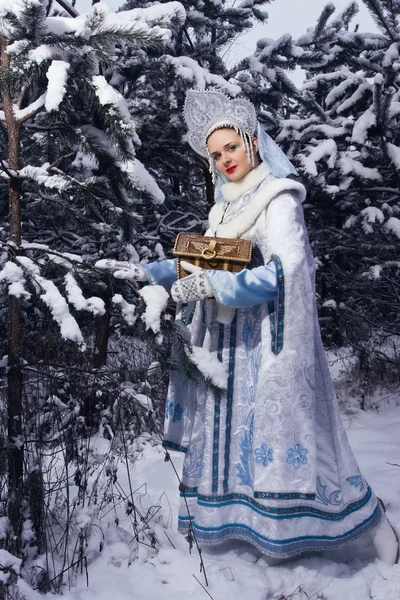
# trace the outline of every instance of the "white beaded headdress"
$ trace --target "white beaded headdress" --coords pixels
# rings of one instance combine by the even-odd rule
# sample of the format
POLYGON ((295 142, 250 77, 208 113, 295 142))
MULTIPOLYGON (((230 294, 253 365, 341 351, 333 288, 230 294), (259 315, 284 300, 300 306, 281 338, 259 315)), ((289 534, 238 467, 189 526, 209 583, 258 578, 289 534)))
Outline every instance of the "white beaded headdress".
POLYGON ((212 176, 214 183, 216 179, 215 163, 208 153, 207 140, 213 131, 226 127, 232 127, 241 137, 250 164, 254 167, 255 159, 253 148, 251 141, 257 126, 257 119, 254 107, 248 100, 242 98, 232 99, 220 92, 209 90, 188 90, 184 107, 184 116, 188 129, 188 142, 195 151, 202 156, 209 159, 212 176))

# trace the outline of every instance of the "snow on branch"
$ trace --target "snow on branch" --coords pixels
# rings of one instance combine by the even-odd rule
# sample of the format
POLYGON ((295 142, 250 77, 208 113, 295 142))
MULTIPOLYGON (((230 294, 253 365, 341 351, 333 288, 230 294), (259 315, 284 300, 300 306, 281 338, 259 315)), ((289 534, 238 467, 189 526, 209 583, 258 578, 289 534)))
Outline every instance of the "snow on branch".
POLYGON ((390 217, 384 225, 385 228, 389 231, 393 233, 398 237, 400 238, 400 220, 396 217, 390 217))
POLYGON ((163 27, 170 27, 174 20, 178 20, 181 24, 185 22, 186 18, 186 11, 180 2, 174 1, 163 4, 158 3, 146 8, 138 8, 127 11, 123 11, 116 14, 115 17, 120 18, 122 21, 126 19, 135 20, 146 23, 149 25, 154 25, 156 24, 163 27))
POLYGON ((17 17, 21 17, 22 13, 31 7, 38 6, 41 2, 38 0, 0 0, 0 17, 4 16, 8 13, 14 14, 17 17))
POLYGON ((354 125, 353 130, 352 137, 352 141, 363 145, 368 135, 368 130, 376 124, 376 118, 373 106, 370 106, 357 120, 354 125))
POLYGON ((352 96, 343 102, 335 111, 339 114, 347 110, 348 110, 361 100, 366 92, 371 92, 371 85, 367 82, 362 82, 358 87, 352 95, 352 96))
POLYGON ((16 557, 4 549, 0 549, 0 553, 1 577, 1 582, 3 585, 8 583, 8 581, 12 576, 12 571, 15 574, 20 574, 21 571, 22 559, 16 557))
MULTIPOLYGON (((13 110, 15 118, 20 122, 23 122, 34 116, 45 106, 46 98, 46 93, 44 93, 32 103, 23 109, 19 109, 18 105, 16 104, 13 105, 13 110)), ((0 111, 0 119, 5 120, 4 112, 0 111)))
POLYGON ((345 175, 352 173, 356 175, 362 179, 373 180, 381 180, 382 177, 377 168, 364 167, 360 162, 348 157, 341 157, 338 162, 341 172, 345 175))
POLYGON ((145 302, 146 308, 142 318, 145 323, 147 329, 151 328, 154 333, 159 333, 161 326, 161 314, 167 306, 169 295, 167 291, 162 286, 156 285, 150 285, 142 288, 139 293, 145 302))
POLYGON ((86 349, 83 336, 77 322, 70 312, 67 302, 53 282, 41 276, 39 268, 29 257, 19 256, 18 261, 25 269, 31 278, 44 292, 39 296, 48 307, 54 319, 60 327, 61 335, 64 339, 79 343, 82 350, 86 349))
POLYGON ((98 2, 88 12, 74 18, 62 17, 49 17, 45 20, 48 32, 61 37, 66 34, 73 34, 84 39, 88 39, 93 36, 113 35, 128 36, 151 39, 157 38, 161 41, 167 41, 170 37, 169 28, 175 19, 184 22, 186 15, 184 8, 179 2, 170 2, 149 7, 116 13, 104 2, 98 2))
POLYGON ((194 363, 207 380, 220 389, 226 389, 227 387, 228 373, 226 368, 218 359, 216 353, 211 353, 205 348, 193 346, 185 351, 191 363, 194 363))
MULTIPOLYGON (((331 90, 326 97, 325 102, 328 109, 335 101, 336 101, 342 97, 347 93, 347 90, 355 85, 363 82, 363 78, 358 75, 353 75, 349 73, 346 74, 344 69, 339 74, 345 78, 343 81, 342 81, 331 90)), ((345 107, 341 107, 341 111, 345 110, 345 107)))
POLYGON ((23 271, 20 266, 11 261, 7 261, 4 266, 0 273, 0 282, 8 283, 9 287, 9 294, 18 298, 30 298, 31 294, 25 289, 24 285, 26 282, 23 271))
POLYGON ((60 191, 64 191, 71 186, 74 180, 68 177, 60 175, 49 175, 48 171, 41 167, 36 167, 29 165, 19 170, 19 176, 23 178, 28 178, 33 180, 37 182, 38 184, 50 189, 57 189, 60 191))
POLYGON ((386 146, 387 153, 390 159, 397 169, 400 170, 400 148, 397 146, 391 143, 387 143, 386 146))
POLYGON ((105 314, 105 303, 101 298, 94 296, 87 299, 84 297, 81 289, 78 285, 76 280, 71 273, 67 273, 64 278, 67 295, 69 303, 78 310, 85 310, 91 312, 96 316, 103 315, 105 314))
MULTIPOLYGON (((107 134, 91 125, 84 125, 81 129, 84 136, 92 143, 101 147, 104 152, 110 155, 119 166, 129 177, 134 185, 139 189, 143 191, 147 191, 151 197, 154 204, 162 204, 165 198, 164 194, 158 186, 155 180, 145 168, 143 164, 138 159, 134 158, 130 160, 122 160, 119 158, 113 142, 107 134)), ((134 154, 133 146, 131 146, 132 154, 134 154)))
POLYGON ((70 63, 60 60, 53 60, 49 67, 46 75, 48 80, 48 86, 46 96, 45 107, 48 112, 55 110, 58 110, 59 106, 63 99, 66 92, 66 85, 68 77, 68 72, 70 68, 70 63))
POLYGON ((381 224, 384 220, 384 215, 382 211, 377 207, 373 206, 368 206, 361 211, 361 215, 363 216, 364 221, 366 221, 369 223, 375 223, 377 222, 381 224))
POLYGON ((72 253, 66 252, 62 252, 51 250, 49 246, 45 244, 33 242, 28 242, 25 240, 21 240, 21 247, 25 250, 35 250, 44 252, 48 259, 55 263, 64 267, 70 269, 72 265, 81 264, 83 260, 82 256, 72 253))
POLYGON ((127 302, 121 294, 115 294, 112 298, 113 304, 120 306, 121 310, 122 317, 128 325, 133 326, 136 321, 135 310, 136 312, 136 306, 127 302))
MULTIPOLYGON (((129 128, 129 135, 135 144, 140 145, 140 140, 135 130, 135 126, 129 111, 125 98, 114 88, 108 83, 104 76, 100 75, 95 75, 91 80, 95 90, 95 94, 102 106, 111 106, 110 114, 111 113, 115 112, 125 119, 126 124, 129 128)), ((130 144, 131 152, 134 156, 134 150, 132 144, 130 144)))
POLYGON ((177 57, 167 56, 167 55, 163 57, 165 61, 173 67, 178 77, 192 84, 197 89, 205 89, 207 85, 213 85, 217 86, 219 90, 223 91, 235 96, 241 93, 241 89, 240 86, 231 83, 220 76, 211 73, 202 67, 192 58, 184 56, 177 57))
POLYGON ((337 146, 335 140, 329 139, 318 143, 317 147, 306 147, 309 152, 308 156, 300 154, 298 157, 305 170, 312 176, 317 176, 318 174, 316 162, 320 161, 323 157, 328 156, 328 167, 332 169, 334 168, 337 154, 337 146))
POLYGON ((30 61, 39 65, 46 60, 50 60, 54 58, 62 59, 65 55, 65 51, 56 46, 46 44, 42 44, 29 51, 28 58, 30 61))

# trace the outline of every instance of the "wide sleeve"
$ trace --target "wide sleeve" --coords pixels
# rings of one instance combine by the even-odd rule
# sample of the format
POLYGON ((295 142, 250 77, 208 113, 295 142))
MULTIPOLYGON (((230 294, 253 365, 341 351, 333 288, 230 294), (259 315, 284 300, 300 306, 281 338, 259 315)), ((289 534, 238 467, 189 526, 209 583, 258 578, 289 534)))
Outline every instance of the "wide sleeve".
POLYGON ((207 270, 206 273, 207 278, 213 289, 214 295, 219 304, 236 308, 244 308, 264 303, 276 299, 278 291, 276 266, 274 262, 251 269, 244 269, 238 273, 234 273, 225 271, 207 270))
POLYGON ((140 264, 140 267, 143 268, 146 273, 151 284, 163 286, 169 292, 173 284, 177 279, 177 259, 167 259, 159 262, 153 262, 146 264, 140 264))

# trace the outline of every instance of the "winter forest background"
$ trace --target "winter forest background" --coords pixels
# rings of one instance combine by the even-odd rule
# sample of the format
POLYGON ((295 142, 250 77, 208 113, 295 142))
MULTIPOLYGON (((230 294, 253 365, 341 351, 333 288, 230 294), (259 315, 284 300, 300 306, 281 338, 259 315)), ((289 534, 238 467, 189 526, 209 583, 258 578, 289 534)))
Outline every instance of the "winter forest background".
POLYGON ((1 403, 0 422, 0 595, 5 598, 24 598, 17 585, 21 578, 30 589, 58 593, 86 574, 95 546, 100 553, 104 545, 104 515, 111 513, 117 526, 121 509, 129 520, 134 544, 157 548, 156 508, 137 505, 129 469, 145 445, 160 438, 169 369, 177 367, 169 359, 172 342, 180 349, 179 360, 190 377, 209 377, 196 362, 186 337, 173 320, 174 306, 164 292, 114 278, 93 265, 104 257, 135 262, 168 258, 178 231, 203 232, 214 192, 207 164, 187 145, 181 111, 188 88, 214 88, 233 96, 241 93, 255 104, 260 122, 293 161, 308 192, 305 214, 317 266, 318 307, 325 348, 340 360, 339 402, 367 410, 396 397, 400 376, 400 201, 400 2, 396 0, 362 0, 377 25, 375 33, 361 31, 354 24, 359 7, 352 1, 342 13, 332 3, 322 4, 320 17, 295 39, 288 33, 278 39, 260 38, 253 54, 234 64, 226 59, 226 49, 245 32, 266 21, 268 0, 183 0, 176 2, 129 0, 117 13, 100 1, 83 15, 67 0, 0 0, 0 352, 1 403), (297 67, 303 70, 305 83, 296 86, 291 75, 297 67), (90 441, 98 434, 104 442, 102 453, 90 441), (121 464, 125 470, 124 486, 118 475, 121 464))

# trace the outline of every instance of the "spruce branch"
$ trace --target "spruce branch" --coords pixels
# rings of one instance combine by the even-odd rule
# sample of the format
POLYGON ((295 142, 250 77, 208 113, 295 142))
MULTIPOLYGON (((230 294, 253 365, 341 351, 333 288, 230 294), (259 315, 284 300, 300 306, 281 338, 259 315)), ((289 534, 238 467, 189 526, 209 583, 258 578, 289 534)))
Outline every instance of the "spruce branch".
POLYGON ((73 152, 71 152, 60 157, 50 165, 47 167, 47 171, 51 171, 54 168, 61 164, 63 161, 76 156, 77 151, 76 150, 73 152))
POLYGON ((395 29, 387 18, 384 9, 382 5, 381 0, 363 0, 371 16, 377 25, 379 29, 387 34, 390 38, 392 42, 395 42, 397 38, 397 33, 395 29))
POLYGON ((326 27, 327 23, 329 19, 336 9, 333 3, 329 2, 323 9, 318 19, 317 25, 316 25, 314 33, 314 42, 317 42, 324 31, 326 27))

